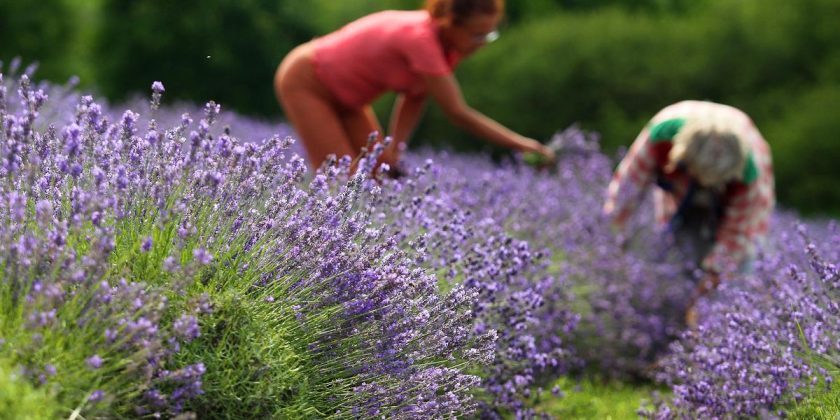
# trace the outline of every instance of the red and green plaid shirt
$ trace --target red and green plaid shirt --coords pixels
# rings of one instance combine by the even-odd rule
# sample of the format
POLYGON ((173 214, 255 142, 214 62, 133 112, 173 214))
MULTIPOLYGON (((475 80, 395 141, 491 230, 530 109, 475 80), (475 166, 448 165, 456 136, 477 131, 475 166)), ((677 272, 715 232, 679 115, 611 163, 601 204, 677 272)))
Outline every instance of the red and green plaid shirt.
POLYGON ((668 162, 668 155, 672 146, 667 123, 677 120, 686 120, 698 115, 707 114, 710 109, 732 113, 733 117, 743 121, 745 138, 750 147, 749 172, 744 181, 728 183, 722 198, 723 216, 717 231, 715 244, 702 263, 704 268, 720 272, 733 268, 754 255, 757 243, 766 235, 769 219, 775 202, 773 170, 769 146, 748 116, 736 108, 710 102, 696 101, 684 101, 669 106, 660 111, 641 132, 618 167, 608 188, 607 207, 613 209, 613 216, 626 215, 633 211, 640 201, 645 190, 657 180, 657 176, 664 176, 673 187, 669 192, 658 188, 654 189, 656 222, 666 225, 676 213, 678 205, 687 192, 691 179, 681 171, 666 174, 664 169, 668 162), (651 130, 658 138, 652 139, 651 130))

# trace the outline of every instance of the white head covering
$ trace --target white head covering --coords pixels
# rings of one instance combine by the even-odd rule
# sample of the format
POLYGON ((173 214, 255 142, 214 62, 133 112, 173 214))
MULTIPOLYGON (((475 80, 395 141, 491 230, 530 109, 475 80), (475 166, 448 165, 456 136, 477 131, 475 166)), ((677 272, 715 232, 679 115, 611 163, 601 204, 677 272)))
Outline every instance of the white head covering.
POLYGON ((741 134, 743 123, 724 112, 709 112, 704 115, 697 115, 687 119, 684 125, 673 139, 673 146, 669 154, 669 169, 673 170, 676 165, 683 164, 688 174, 696 179, 704 187, 720 187, 733 180, 741 180, 749 153, 748 145, 741 134))

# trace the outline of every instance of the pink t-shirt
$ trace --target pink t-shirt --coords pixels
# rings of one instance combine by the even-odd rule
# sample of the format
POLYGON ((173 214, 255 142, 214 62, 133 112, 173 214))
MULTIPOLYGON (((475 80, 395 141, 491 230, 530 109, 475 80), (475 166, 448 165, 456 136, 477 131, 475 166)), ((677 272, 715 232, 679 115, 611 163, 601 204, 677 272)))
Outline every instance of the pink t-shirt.
POLYGON ((317 76, 342 104, 350 108, 359 108, 370 103, 386 91, 393 91, 412 96, 424 95, 426 90, 422 80, 423 75, 449 75, 461 57, 453 52, 445 52, 438 37, 436 25, 427 11, 382 11, 361 18, 332 33, 316 39, 313 58, 317 76))

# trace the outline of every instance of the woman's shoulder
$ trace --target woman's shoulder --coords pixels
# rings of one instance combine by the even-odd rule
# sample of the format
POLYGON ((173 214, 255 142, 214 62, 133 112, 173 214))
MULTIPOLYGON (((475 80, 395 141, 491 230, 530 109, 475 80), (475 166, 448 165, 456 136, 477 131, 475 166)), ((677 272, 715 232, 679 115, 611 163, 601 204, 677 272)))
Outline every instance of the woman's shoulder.
POLYGON ((384 10, 367 15, 351 23, 351 25, 356 25, 376 27, 380 28, 401 27, 422 27, 431 24, 431 16, 425 10, 384 10))
POLYGON ((384 10, 367 15, 352 22, 328 36, 329 38, 346 40, 350 39, 362 41, 371 45, 396 45, 404 47, 414 46, 418 44, 425 45, 437 42, 437 32, 435 24, 428 12, 424 10, 384 10))
POLYGON ((421 51, 427 51, 431 48, 436 48, 437 42, 437 32, 435 24, 428 12, 421 10, 386 10, 373 13, 362 17, 329 34, 318 38, 316 49, 319 53, 326 50, 336 50, 344 48, 362 49, 370 51, 374 54, 378 51, 403 51, 407 49, 421 51))

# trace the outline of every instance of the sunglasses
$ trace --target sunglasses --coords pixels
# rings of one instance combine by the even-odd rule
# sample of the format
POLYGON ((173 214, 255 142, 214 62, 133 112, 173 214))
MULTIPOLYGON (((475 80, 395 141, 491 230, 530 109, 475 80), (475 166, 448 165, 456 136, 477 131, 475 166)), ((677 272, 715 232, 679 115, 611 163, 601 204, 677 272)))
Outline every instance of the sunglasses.
POLYGON ((498 28, 488 33, 481 35, 474 36, 472 39, 473 42, 477 44, 486 43, 491 43, 499 39, 500 35, 498 28))

